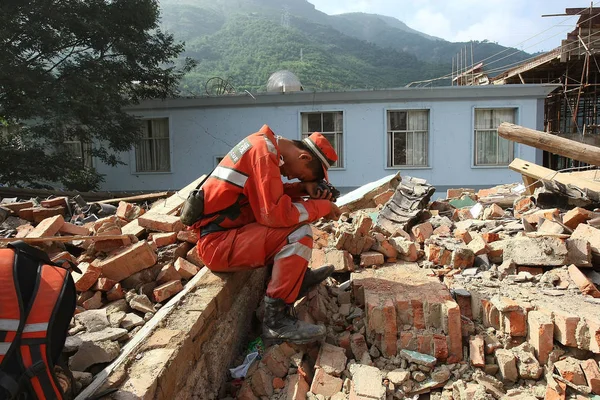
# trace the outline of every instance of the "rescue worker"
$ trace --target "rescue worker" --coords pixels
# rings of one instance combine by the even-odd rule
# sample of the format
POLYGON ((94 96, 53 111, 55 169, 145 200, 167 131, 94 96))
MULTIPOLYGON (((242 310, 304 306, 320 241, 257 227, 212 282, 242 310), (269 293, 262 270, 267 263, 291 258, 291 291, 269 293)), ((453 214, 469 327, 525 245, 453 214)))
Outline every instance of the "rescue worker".
POLYGON ((331 201, 331 193, 326 190, 319 190, 317 183, 324 179, 328 179, 327 170, 339 157, 327 139, 317 131, 302 141, 293 141, 276 135, 266 124, 259 131, 245 138, 228 153, 202 186, 204 193, 204 217, 193 226, 199 229, 198 253, 209 269, 216 272, 229 272, 259 268, 268 265, 273 266, 264 301, 263 338, 271 342, 282 342, 307 343, 323 338, 326 332, 325 327, 300 321, 289 312, 295 301, 307 294, 309 290, 332 274, 334 268, 330 265, 315 269, 307 268, 312 253, 313 241, 311 228, 308 224, 323 217, 336 221, 340 215, 340 209, 331 201), (301 182, 283 184, 282 175, 291 180, 297 179, 301 182), (311 196, 306 201, 300 196, 311 196))

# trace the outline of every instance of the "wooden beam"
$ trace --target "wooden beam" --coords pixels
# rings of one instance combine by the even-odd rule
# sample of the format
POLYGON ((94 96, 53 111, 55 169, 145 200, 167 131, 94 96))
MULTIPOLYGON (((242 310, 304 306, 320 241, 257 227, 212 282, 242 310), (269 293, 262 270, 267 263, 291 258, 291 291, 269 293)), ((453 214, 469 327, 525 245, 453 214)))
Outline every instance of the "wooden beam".
POLYGON ((98 201, 97 203, 105 204, 109 204, 118 203, 121 201, 130 202, 140 202, 150 200, 154 200, 166 197, 175 194, 171 191, 165 191, 167 192, 152 193, 120 198, 98 201))
POLYGON ((521 159, 515 159, 509 166, 509 168, 527 177, 535 180, 548 181, 555 181, 566 186, 574 186, 580 189, 600 193, 600 182, 592 181, 587 179, 583 179, 575 175, 568 174, 555 171, 521 159))
MULTIPOLYGON (((189 193, 199 185, 204 178, 204 175, 203 175, 174 194, 148 211, 145 215, 171 215, 176 213, 183 205, 189 193)), ((125 225, 122 229, 122 233, 136 235, 134 236, 139 236, 143 233, 145 229, 141 227, 136 219, 125 225)))
POLYGON ((512 141, 524 144, 556 154, 594 165, 600 165, 600 147, 592 146, 543 132, 508 123, 502 123, 498 129, 499 136, 512 141))
POLYGON ((104 236, 100 235, 96 236, 50 236, 35 238, 0 238, 0 244, 8 243, 21 240, 27 243, 34 243, 52 241, 57 242, 84 241, 90 240, 91 241, 117 240, 122 239, 131 239, 131 235, 123 234, 125 235, 108 235, 104 236))

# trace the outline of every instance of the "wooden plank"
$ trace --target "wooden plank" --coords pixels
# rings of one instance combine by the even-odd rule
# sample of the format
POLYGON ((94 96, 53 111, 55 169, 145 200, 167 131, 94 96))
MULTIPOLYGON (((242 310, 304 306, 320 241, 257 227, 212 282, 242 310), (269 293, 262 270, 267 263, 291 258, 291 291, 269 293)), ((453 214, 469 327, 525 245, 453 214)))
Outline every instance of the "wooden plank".
POLYGON ((579 171, 567 172, 563 173, 566 175, 575 176, 584 179, 594 181, 600 181, 600 170, 595 169, 593 170, 587 170, 579 171))
POLYGON ((106 381, 110 375, 114 371, 130 358, 131 354, 138 349, 160 323, 179 303, 184 296, 197 287, 209 272, 208 268, 204 267, 186 284, 183 290, 168 301, 166 305, 160 308, 157 312, 141 329, 122 349, 120 354, 114 361, 98 374, 95 377, 91 384, 78 395, 74 400, 83 400, 87 399, 95 393, 106 381))
POLYGON ((522 174, 522 178, 526 189, 525 189, 527 194, 532 195, 533 195, 536 188, 538 187, 542 187, 543 185, 539 182, 532 178, 522 174))
POLYGON ((51 196, 59 197, 64 196, 73 197, 80 194, 82 198, 88 202, 92 202, 114 198, 132 196, 143 194, 141 191, 135 192, 88 192, 66 191, 40 189, 20 188, 8 187, 0 187, 0 198, 15 197, 23 199, 28 199, 34 197, 47 198, 51 196))
POLYGON ((164 192, 152 193, 126 197, 111 199, 99 201, 96 203, 106 204, 110 204, 119 203, 120 201, 129 202, 140 202, 150 200, 154 200, 170 196, 175 193, 171 191, 166 191, 164 192))
POLYGON ((600 165, 600 147, 589 145, 555 135, 530 129, 517 125, 506 123, 502 123, 498 128, 498 132, 499 136, 509 140, 527 145, 553 153, 567 157, 594 165, 600 165))
POLYGON ((22 241, 26 243, 32 243, 52 241, 57 242, 84 241, 90 240, 91 241, 117 240, 122 239, 131 239, 132 235, 124 234, 122 235, 108 235, 104 236, 100 235, 94 236, 50 236, 35 238, 0 238, 0 244, 8 243, 16 241, 22 241))
MULTIPOLYGON (((156 206, 149 210, 145 215, 155 215, 160 214, 167 215, 171 215, 177 212, 183 205, 189 193, 197 187, 204 178, 205 176, 203 175, 191 183, 168 198, 163 202, 161 202, 156 206)), ((140 236, 144 232, 144 228, 140 226, 137 220, 133 220, 122 228, 122 232, 125 234, 131 234, 136 236, 140 236)))
POLYGON ((534 163, 516 158, 509 166, 510 169, 530 178, 538 180, 554 181, 566 186, 571 185, 583 190, 587 190, 596 193, 600 193, 600 182, 583 179, 575 175, 562 173, 540 166, 534 163))

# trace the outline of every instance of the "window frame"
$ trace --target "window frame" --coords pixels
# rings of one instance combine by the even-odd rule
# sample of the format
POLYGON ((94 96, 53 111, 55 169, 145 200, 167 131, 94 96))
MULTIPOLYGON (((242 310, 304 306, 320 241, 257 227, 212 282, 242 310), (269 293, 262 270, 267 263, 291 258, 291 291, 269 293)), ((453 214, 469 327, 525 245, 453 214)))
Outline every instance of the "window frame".
MULTIPOLYGON (((92 143, 83 143, 79 140, 65 140, 62 145, 78 145, 81 151, 81 162, 84 167, 94 168, 94 158, 91 153, 92 149, 92 143)), ((73 157, 79 157, 74 155, 73 155, 73 157)))
POLYGON ((173 138, 172 119, 171 115, 157 114, 158 115, 143 116, 139 117, 139 121, 145 121, 159 119, 167 119, 168 132, 169 154, 169 171, 137 171, 137 146, 135 145, 131 147, 130 154, 130 171, 132 175, 153 175, 172 174, 175 172, 173 166, 173 138))
MULTIPOLYGON (((329 109, 325 110, 309 110, 307 111, 299 110, 299 130, 300 134, 299 137, 301 141, 315 131, 304 132, 303 127, 303 121, 304 115, 313 114, 337 113, 341 113, 342 121, 342 128, 341 132, 321 132, 324 136, 334 134, 336 142, 336 152, 338 156, 338 164, 341 160, 341 165, 337 166, 331 166, 328 171, 340 171, 346 169, 345 144, 345 129, 347 125, 346 122, 346 111, 342 109, 329 109)), ((321 115, 321 128, 323 125, 323 118, 321 115)))
MULTIPOLYGON (((520 125, 520 106, 504 105, 500 106, 492 105, 483 105, 472 106, 471 131, 471 169, 507 169, 514 159, 519 157, 518 148, 515 142, 510 141, 509 151, 512 152, 509 162, 505 164, 477 164, 477 146, 476 123, 476 115, 478 110, 513 110, 514 116, 514 124, 520 125)), ((496 130, 496 135, 499 137, 497 133, 497 127, 496 130)), ((484 130, 489 131, 489 128, 484 130)))
MULTIPOLYGON (((432 111, 430 107, 410 108, 385 108, 383 113, 384 123, 384 136, 385 144, 384 165, 384 169, 389 170, 393 170, 410 169, 414 170, 431 169, 432 158, 431 156, 432 148, 431 144, 432 128, 432 111), (426 163, 422 165, 409 164, 405 165, 393 165, 393 144, 392 135, 396 133, 409 133, 408 129, 405 131, 391 131, 389 124, 390 113, 395 112, 409 112, 427 111, 427 117, 426 144, 425 154, 426 163)), ((410 131, 414 136, 415 131, 410 131)))

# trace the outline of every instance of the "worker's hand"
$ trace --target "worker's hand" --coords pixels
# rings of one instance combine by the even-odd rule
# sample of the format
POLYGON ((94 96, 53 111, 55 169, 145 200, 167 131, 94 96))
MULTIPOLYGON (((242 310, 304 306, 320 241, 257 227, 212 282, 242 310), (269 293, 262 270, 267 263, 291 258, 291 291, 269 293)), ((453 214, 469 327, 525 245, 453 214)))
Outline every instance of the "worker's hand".
POLYGON ((338 206, 335 203, 331 202, 331 209, 329 213, 325 217, 326 219, 333 220, 335 221, 339 219, 342 213, 338 206))
POLYGON ((318 199, 331 200, 332 194, 329 190, 322 190, 322 189, 317 182, 302 182, 302 186, 304 187, 304 191, 313 199, 318 199))

